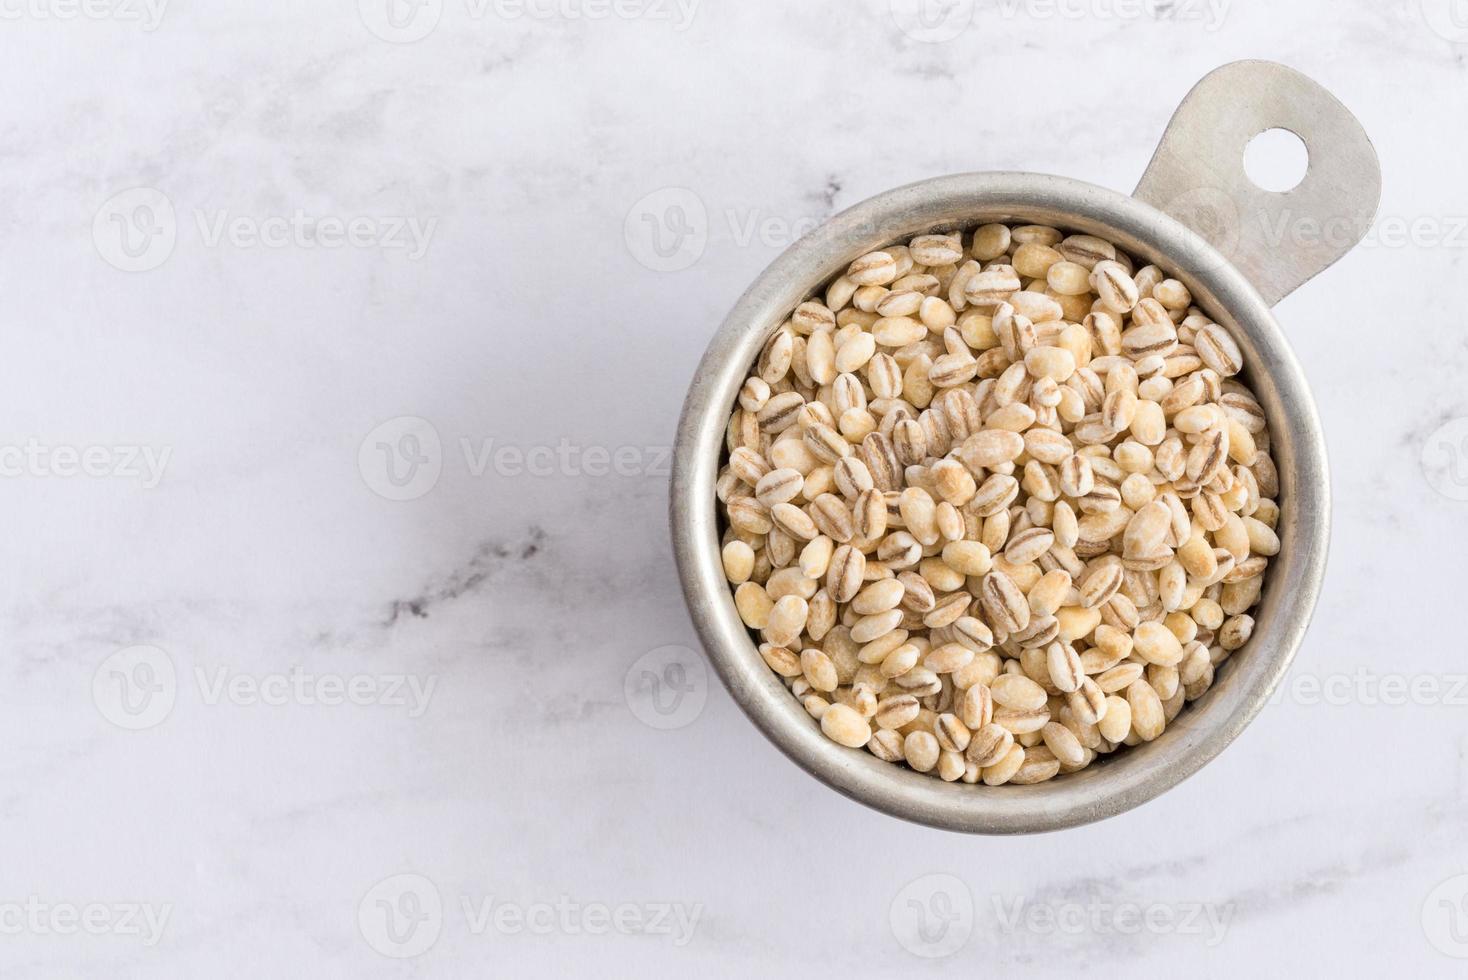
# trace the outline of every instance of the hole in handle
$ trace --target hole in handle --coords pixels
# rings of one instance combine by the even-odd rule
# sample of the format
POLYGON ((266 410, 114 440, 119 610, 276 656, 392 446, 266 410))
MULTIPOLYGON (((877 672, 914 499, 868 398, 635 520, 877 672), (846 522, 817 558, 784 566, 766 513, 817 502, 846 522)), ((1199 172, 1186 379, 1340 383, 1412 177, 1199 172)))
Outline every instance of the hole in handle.
POLYGON ((1244 152, 1244 169, 1251 181, 1265 191, 1283 193, 1292 190, 1302 182, 1308 170, 1309 152, 1303 140, 1291 130, 1275 128, 1261 132, 1250 141, 1244 152))

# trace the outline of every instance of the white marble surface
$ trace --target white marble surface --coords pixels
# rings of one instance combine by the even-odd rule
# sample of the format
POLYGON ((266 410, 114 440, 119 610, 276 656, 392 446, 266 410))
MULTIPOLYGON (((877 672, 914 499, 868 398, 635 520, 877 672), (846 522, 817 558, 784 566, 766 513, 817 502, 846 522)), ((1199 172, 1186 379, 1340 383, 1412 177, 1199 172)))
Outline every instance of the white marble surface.
POLYGON ((1114 4, 960 3, 950 40, 924 43, 898 30, 888 0, 597 5, 597 0, 512 4, 429 0, 390 23, 384 4, 0 0, 0 383, 6 559, 0 566, 0 974, 20 977, 356 977, 909 975, 944 970, 1126 975, 1462 975, 1468 908, 1437 905, 1468 892, 1468 742, 1460 563, 1468 512, 1452 473, 1421 466, 1440 424, 1468 415, 1462 323, 1468 58, 1446 0, 1114 4), (1286 695, 1201 775, 1138 812, 1082 830, 1025 840, 968 839, 907 825, 846 802, 782 759, 693 660, 679 711, 662 717, 623 680, 649 650, 695 644, 668 557, 664 454, 691 370, 724 310, 799 226, 896 184, 960 169, 1033 169, 1130 189, 1178 99, 1211 67, 1242 57, 1273 57, 1313 74, 1353 107, 1377 142, 1386 178, 1382 217, 1420 228, 1408 244, 1381 234, 1278 311, 1313 382, 1333 454, 1336 527, 1327 587, 1286 695), (707 209, 707 245, 688 269, 654 272, 636 203, 684 187, 707 209), (912 882, 971 897, 973 914, 911 941, 912 882), (529 473, 501 448, 557 447, 627 448, 620 476, 592 453, 529 473), (428 459, 401 489, 389 482, 378 442, 428 459), (1443 688, 1394 705, 1381 675, 1429 679, 1443 688), (423 897, 417 930, 386 931, 382 901, 408 912, 423 897), (930 953, 968 938, 941 966, 915 957, 897 936, 930 953), (1331 704, 1311 696, 1310 678, 1338 678, 1331 704), (64 934, 71 916, 88 916, 100 935, 64 934), (1163 917, 1137 933, 1127 902, 1163 917))

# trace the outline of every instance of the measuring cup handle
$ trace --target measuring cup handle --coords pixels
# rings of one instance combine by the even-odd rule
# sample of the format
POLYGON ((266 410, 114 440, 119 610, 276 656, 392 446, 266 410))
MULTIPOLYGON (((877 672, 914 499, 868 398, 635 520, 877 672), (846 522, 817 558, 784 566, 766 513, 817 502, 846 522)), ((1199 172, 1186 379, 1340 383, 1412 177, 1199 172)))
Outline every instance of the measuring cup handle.
POLYGON ((1373 145, 1356 117, 1323 87, 1301 73, 1278 63, 1250 60, 1221 66, 1199 82, 1179 106, 1133 196, 1173 216, 1210 244, 1247 276, 1271 306, 1337 261, 1366 235, 1374 218, 1381 195, 1381 169, 1373 145), (1288 192, 1271 192, 1256 186, 1244 172, 1244 148, 1257 134, 1277 127, 1299 135, 1309 154, 1308 170, 1300 185, 1288 192))

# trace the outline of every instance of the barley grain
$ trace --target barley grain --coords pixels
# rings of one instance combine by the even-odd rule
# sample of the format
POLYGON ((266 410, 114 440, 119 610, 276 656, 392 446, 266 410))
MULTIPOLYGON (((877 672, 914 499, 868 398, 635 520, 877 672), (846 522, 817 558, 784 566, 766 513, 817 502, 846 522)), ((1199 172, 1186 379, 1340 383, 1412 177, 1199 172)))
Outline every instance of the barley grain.
POLYGON ((1158 737, 1186 703, 1206 694, 1219 663, 1249 642, 1269 567, 1285 541, 1266 415, 1244 384, 1244 351, 1226 328, 1197 309, 1188 288, 1155 265, 1140 267, 1106 240, 1039 225, 990 224, 969 233, 942 230, 865 254, 767 336, 731 411, 716 496, 727 521, 720 557, 741 620, 759 635, 758 653, 832 740, 951 782, 1032 784, 1086 767, 1099 755, 1158 737))

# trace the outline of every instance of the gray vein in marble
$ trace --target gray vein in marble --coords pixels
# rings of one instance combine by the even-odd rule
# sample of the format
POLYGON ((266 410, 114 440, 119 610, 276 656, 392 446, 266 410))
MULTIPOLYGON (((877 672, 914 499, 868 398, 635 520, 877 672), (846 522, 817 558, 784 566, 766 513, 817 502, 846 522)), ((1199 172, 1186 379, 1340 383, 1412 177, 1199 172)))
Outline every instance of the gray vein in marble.
POLYGON ((540 553, 547 538, 546 532, 537 525, 532 525, 525 537, 510 544, 498 538, 482 542, 465 565, 455 570, 413 597, 393 601, 382 626, 392 627, 403 617, 428 618, 430 610, 475 592, 498 575, 513 567, 532 561, 540 553))

